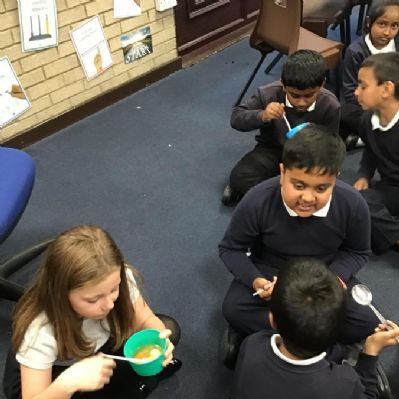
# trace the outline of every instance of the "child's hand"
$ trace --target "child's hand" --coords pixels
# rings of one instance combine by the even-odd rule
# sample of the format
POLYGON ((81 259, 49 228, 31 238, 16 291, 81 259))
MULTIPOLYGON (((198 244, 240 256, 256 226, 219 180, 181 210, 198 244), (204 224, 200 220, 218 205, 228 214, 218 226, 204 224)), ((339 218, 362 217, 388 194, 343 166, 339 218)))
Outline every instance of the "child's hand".
POLYGON ((369 185, 368 180, 365 178, 359 178, 354 184, 353 186, 359 191, 363 190, 368 189, 369 185))
POLYGON ((274 119, 279 119, 283 117, 285 106, 283 103, 274 102, 270 102, 266 107, 262 114, 262 120, 263 122, 267 122, 274 119))
POLYGON ((380 353, 383 348, 387 346, 392 346, 398 344, 398 342, 395 338, 399 336, 399 327, 394 323, 388 320, 387 319, 387 323, 390 328, 391 329, 387 329, 382 323, 375 329, 375 333, 369 336, 366 340, 364 347, 364 352, 369 355, 376 356, 380 353))
POLYGON ((259 292, 259 297, 265 300, 270 300, 277 278, 275 275, 272 282, 264 278, 256 278, 253 283, 253 287, 255 291, 255 292, 259 292))
POLYGON ((338 276, 337 277, 338 281, 345 291, 347 288, 347 286, 345 282, 338 276))
POLYGON ((165 367, 170 363, 173 358, 173 352, 174 348, 175 348, 173 344, 169 339, 170 335, 172 334, 171 330, 168 329, 164 329, 166 330, 161 331, 159 335, 160 338, 166 338, 167 340, 167 347, 164 356, 164 360, 161 366, 165 367))
POLYGON ((57 379, 56 378, 57 383, 69 388, 74 386, 74 391, 93 391, 101 389, 109 382, 116 364, 114 360, 104 357, 100 354, 84 359, 74 364, 61 373, 57 379))

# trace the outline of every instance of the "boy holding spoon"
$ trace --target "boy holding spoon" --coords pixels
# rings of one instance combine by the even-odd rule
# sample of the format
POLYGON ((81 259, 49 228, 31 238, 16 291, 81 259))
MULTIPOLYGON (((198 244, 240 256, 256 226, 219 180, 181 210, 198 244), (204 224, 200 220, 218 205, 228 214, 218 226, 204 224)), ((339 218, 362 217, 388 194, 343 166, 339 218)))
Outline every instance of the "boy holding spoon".
POLYGON ((235 129, 242 132, 250 132, 258 129, 259 133, 255 138, 257 142, 255 148, 246 154, 234 167, 231 172, 229 184, 225 187, 221 202, 226 205, 231 205, 241 198, 250 188, 263 181, 278 174, 281 160, 282 148, 286 138, 287 131, 303 122, 312 122, 326 127, 333 132, 338 133, 340 117, 340 104, 334 94, 324 88, 327 70, 326 65, 321 55, 311 50, 299 50, 289 56, 282 70, 281 80, 259 87, 253 96, 234 106, 231 117, 231 126, 235 129))
MULTIPOLYGON (((349 185, 337 179, 346 153, 345 145, 338 135, 326 132, 322 127, 309 124, 284 143, 280 175, 259 184, 247 193, 237 207, 219 247, 220 257, 234 277, 223 302, 223 315, 230 325, 225 334, 223 348, 225 364, 232 367, 235 361, 239 345, 243 337, 258 331, 271 328, 268 321, 270 306, 269 301, 280 270, 284 268, 287 261, 298 256, 312 256, 324 261, 335 275, 343 288, 348 290, 358 282, 355 275, 367 261, 370 254, 370 217, 367 205, 359 192, 349 185), (246 255, 250 248, 250 256, 246 255)), ((370 335, 379 322, 371 310, 356 303, 350 295, 346 296, 346 317, 339 341, 343 344, 351 344, 360 341, 370 335)))

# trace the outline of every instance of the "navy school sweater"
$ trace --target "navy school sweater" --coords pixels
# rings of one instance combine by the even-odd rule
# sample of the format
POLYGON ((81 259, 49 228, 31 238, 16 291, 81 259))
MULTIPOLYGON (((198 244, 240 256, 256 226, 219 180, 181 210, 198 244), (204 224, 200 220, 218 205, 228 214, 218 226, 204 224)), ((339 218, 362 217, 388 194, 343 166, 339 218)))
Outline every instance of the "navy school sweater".
MULTIPOLYGON (((234 129, 245 132, 259 129, 260 134, 256 136, 256 141, 272 148, 282 148, 285 141, 288 128, 283 118, 264 123, 261 118, 261 114, 269 103, 273 102, 277 102, 285 104, 286 98, 281 81, 276 81, 265 86, 259 87, 254 95, 233 108, 231 119, 231 125, 234 129)), ((292 128, 304 122, 310 122, 324 126, 334 132, 338 133, 340 117, 340 104, 335 95, 326 89, 322 88, 316 100, 315 110, 308 112, 302 112, 290 107, 285 107, 286 116, 292 128)))
POLYGON ((278 357, 273 351, 270 344, 270 339, 265 331, 261 331, 246 338, 241 346, 234 377, 232 393, 232 399, 263 399, 267 398, 282 399, 362 399, 378 398, 377 379, 375 369, 377 357, 364 354, 360 354, 358 362, 355 369, 348 365, 339 365, 324 359, 311 365, 301 366, 291 364, 278 357))
POLYGON ((255 278, 264 277, 270 280, 289 259, 299 256, 313 256, 326 262, 332 272, 346 282, 367 262, 370 254, 370 218, 368 206, 360 193, 351 186, 338 179, 334 188, 329 211, 326 217, 311 216, 307 218, 289 216, 282 199, 278 176, 261 183, 251 189, 237 205, 223 239, 219 245, 219 254, 225 265, 235 278, 251 288, 255 278), (246 255, 249 247, 252 253, 251 258, 246 255))

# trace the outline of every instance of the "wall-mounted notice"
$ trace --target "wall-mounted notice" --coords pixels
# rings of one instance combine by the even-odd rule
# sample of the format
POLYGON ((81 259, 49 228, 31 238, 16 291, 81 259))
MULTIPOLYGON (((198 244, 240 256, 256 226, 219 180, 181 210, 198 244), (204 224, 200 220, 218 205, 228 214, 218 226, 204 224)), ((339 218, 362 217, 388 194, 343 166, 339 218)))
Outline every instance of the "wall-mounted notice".
POLYGON ((95 16, 74 29, 70 33, 73 43, 85 73, 87 79, 89 80, 100 74, 111 66, 113 62, 108 44, 103 31, 99 17, 95 16))
POLYGON ((55 0, 18 0, 18 5, 21 37, 22 49, 24 51, 32 51, 57 46, 58 42, 57 12, 56 7, 55 0))
POLYGON ((144 27, 134 32, 127 34, 121 35, 121 42, 124 58, 124 63, 127 64, 144 57, 152 53, 153 51, 152 41, 152 37, 150 27, 144 27))
POLYGON ((2 57, 0 60, 0 128, 3 128, 7 124, 18 117, 32 106, 31 105, 14 71, 8 57, 2 57))
POLYGON ((124 18, 128 17, 141 15, 141 0, 114 0, 114 18, 124 18))

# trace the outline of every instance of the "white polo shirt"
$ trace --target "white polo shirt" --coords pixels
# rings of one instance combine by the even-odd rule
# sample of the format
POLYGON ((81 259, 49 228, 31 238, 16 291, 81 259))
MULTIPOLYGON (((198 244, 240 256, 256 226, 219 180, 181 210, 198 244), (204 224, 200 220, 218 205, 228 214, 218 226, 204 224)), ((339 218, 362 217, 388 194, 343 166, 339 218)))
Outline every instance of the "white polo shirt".
MULTIPOLYGON (((47 317, 43 311, 31 323, 26 332, 22 343, 16 355, 16 360, 23 365, 35 369, 48 369, 55 365, 63 365, 67 366, 72 364, 77 360, 62 361, 58 360, 58 350, 53 327, 48 321, 47 317)), ((93 342, 96 351, 102 347, 106 343, 110 336, 109 326, 106 319, 102 320, 84 319, 82 323, 82 333, 89 341, 93 342)), ((130 296, 133 304, 139 296, 139 291, 131 269, 126 266, 126 273, 130 296)))

